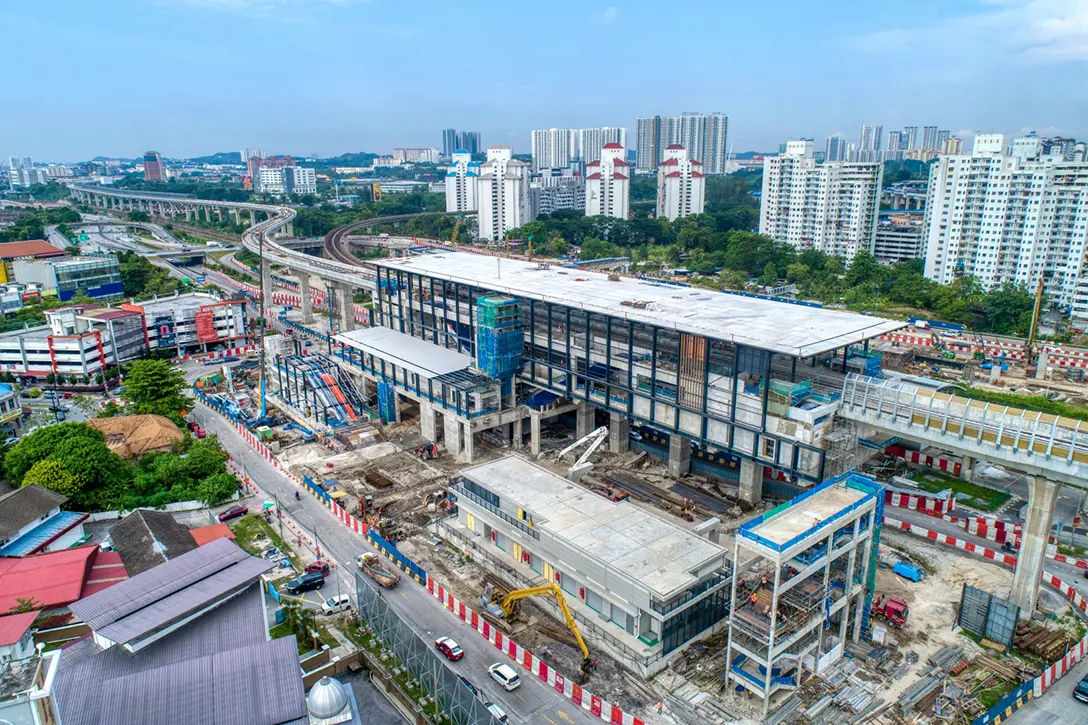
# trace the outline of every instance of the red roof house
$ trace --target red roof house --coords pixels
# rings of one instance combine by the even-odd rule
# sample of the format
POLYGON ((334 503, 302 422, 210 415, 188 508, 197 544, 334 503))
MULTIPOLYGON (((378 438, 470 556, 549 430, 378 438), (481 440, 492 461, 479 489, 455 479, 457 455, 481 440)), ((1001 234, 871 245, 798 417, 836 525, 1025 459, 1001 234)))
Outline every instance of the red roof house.
POLYGON ((20 600, 33 600, 37 609, 46 610, 64 607, 85 596, 109 587, 128 577, 116 552, 101 552, 96 544, 19 558, 0 558, 0 612, 6 612, 17 606, 20 600))
POLYGON ((66 252, 43 240, 29 240, 16 242, 0 243, 0 260, 9 261, 17 259, 34 258, 38 259, 45 258, 66 256, 66 252))

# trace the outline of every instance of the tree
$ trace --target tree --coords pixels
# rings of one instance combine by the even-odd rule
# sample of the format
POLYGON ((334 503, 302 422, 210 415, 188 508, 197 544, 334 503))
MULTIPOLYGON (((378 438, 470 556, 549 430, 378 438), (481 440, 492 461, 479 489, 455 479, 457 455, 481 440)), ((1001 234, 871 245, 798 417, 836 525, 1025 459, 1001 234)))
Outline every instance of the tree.
POLYGON ((83 492, 83 486, 80 480, 70 472, 64 464, 57 460, 44 459, 35 463, 27 472, 22 481, 23 486, 35 484, 56 492, 73 500, 83 492))
POLYGON ((14 605, 8 610, 7 614, 14 614, 34 612, 42 609, 42 605, 33 597, 16 597, 14 605))
POLYGON ((165 360, 136 360, 130 364, 126 377, 125 391, 123 397, 133 405, 137 413, 148 413, 177 418, 180 411, 188 406, 188 399, 184 394, 187 385, 182 372, 165 360))
POLYGON ((777 270, 773 262, 767 262, 759 283, 765 287, 773 287, 777 285, 778 279, 777 270))
POLYGON ((233 475, 226 473, 220 473, 201 480, 196 489, 196 498, 208 506, 215 506, 227 500, 238 491, 238 481, 233 475))
POLYGON ((140 210, 131 210, 127 216, 127 219, 132 222, 143 223, 151 222, 150 216, 147 212, 140 210))

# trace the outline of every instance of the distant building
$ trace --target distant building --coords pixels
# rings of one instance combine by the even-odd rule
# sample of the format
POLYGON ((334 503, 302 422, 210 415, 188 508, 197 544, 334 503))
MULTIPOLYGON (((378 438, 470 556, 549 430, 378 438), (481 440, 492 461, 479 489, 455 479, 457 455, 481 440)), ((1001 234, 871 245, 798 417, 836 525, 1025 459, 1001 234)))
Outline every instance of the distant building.
POLYGON ((704 114, 693 112, 686 112, 679 116, 666 117, 658 116, 638 119, 636 155, 636 169, 641 172, 653 171, 666 156, 665 151, 668 146, 677 145, 687 148, 690 159, 699 162, 704 169, 700 173, 713 174, 725 174, 728 150, 728 115, 719 113, 704 114))
POLYGON ((413 163, 438 163, 439 153, 437 149, 431 148, 393 148, 393 158, 402 162, 413 163))
POLYGON ((529 204, 530 210, 529 217, 535 219, 542 214, 549 214, 561 210, 571 210, 584 211, 586 200, 586 181, 584 177, 578 176, 558 176, 535 179, 531 184, 529 190, 529 204))
POLYGON ((883 127, 880 125, 866 125, 861 126, 860 141, 858 147, 858 156, 857 161, 868 163, 882 161, 882 141, 883 127))
MULTIPOLYGON (((247 158, 247 168, 248 174, 252 179, 257 191, 269 193, 277 193, 275 192, 267 192, 261 185, 261 171, 264 169, 280 169, 288 167, 294 167, 296 163, 293 157, 287 156, 270 157, 272 158, 254 156, 247 158)), ((280 177, 273 176, 269 177, 270 182, 274 182, 280 177)))
POLYGON ((534 170, 563 167, 567 166, 577 157, 578 131, 573 129, 559 128, 551 128, 531 131, 531 150, 532 166, 534 170))
POLYGON ((75 174, 70 166, 55 164, 49 164, 45 171, 47 177, 52 178, 66 178, 75 176, 75 174))
POLYGON ((577 131, 577 141, 576 159, 586 164, 601 159, 602 149, 609 144, 618 144, 623 150, 622 158, 626 161, 627 137, 627 129, 617 127, 583 128, 577 131))
POLYGON ((760 232, 780 243, 787 243, 800 249, 815 249, 849 261, 861 250, 872 252, 874 243, 883 169, 883 163, 837 162, 817 163, 813 153, 813 143, 808 140, 790 140, 785 154, 765 159, 761 199, 760 232))
POLYGON ((919 259, 923 256, 922 241, 922 214, 895 214, 881 217, 878 222, 873 251, 873 255, 878 261, 891 264, 914 259, 919 259))
POLYGON ((825 149, 825 161, 832 162, 845 161, 847 157, 847 143, 846 138, 840 135, 832 135, 827 138, 825 149))
POLYGON ((25 188, 35 184, 45 184, 49 181, 45 170, 34 167, 32 157, 26 156, 24 157, 9 157, 9 188, 13 190, 17 187, 25 188))
POLYGON ((677 218, 704 212, 705 178, 701 171, 702 163, 689 158, 686 150, 680 144, 670 144, 664 151, 664 158, 658 166, 657 201, 657 216, 667 218, 670 222, 677 218))
POLYGON ((38 283, 47 294, 55 293, 60 301, 67 302, 79 293, 97 300, 119 299, 123 294, 119 264, 117 258, 112 255, 93 256, 67 257, 60 259, 35 261, 17 260, 11 264, 15 279, 19 283, 38 283))
POLYGON ((637 118, 636 139, 636 172, 643 173, 649 173, 655 171, 660 160, 663 151, 662 138, 663 131, 662 127, 663 123, 661 116, 637 118))
POLYGON ((619 143, 609 143, 602 148, 600 160, 588 162, 585 180, 585 213, 589 216, 601 215, 627 219, 629 215, 630 175, 630 166, 624 158, 627 150, 619 143))
POLYGON ((463 150, 471 154, 479 153, 482 149, 480 132, 476 131, 459 131, 450 127, 442 132, 442 156, 449 159, 457 150, 463 150))
POLYGON ((524 162, 513 159, 510 147, 501 144, 490 147, 487 152, 487 161, 481 165, 478 183, 478 212, 479 234, 481 239, 496 242, 503 240, 507 231, 517 228, 531 220, 528 202, 529 168, 524 162))
POLYGON ((161 156, 157 151, 146 151, 143 158, 144 174, 145 181, 165 181, 165 176, 161 156))
POLYGON ((940 153, 943 155, 957 155, 963 153, 963 147, 962 140, 955 136, 950 136, 945 138, 940 147, 940 153))
POLYGON ((459 212, 474 211, 478 208, 477 191, 480 163, 472 160, 472 155, 465 149, 454 151, 447 173, 445 181, 446 212, 459 212))
POLYGON ((260 190, 265 193, 281 195, 292 194, 317 194, 316 173, 313 168, 293 166, 277 167, 260 167, 259 184, 260 190))
POLYGON ((266 156, 264 149, 245 148, 240 151, 241 163, 247 166, 250 159, 262 159, 266 156))

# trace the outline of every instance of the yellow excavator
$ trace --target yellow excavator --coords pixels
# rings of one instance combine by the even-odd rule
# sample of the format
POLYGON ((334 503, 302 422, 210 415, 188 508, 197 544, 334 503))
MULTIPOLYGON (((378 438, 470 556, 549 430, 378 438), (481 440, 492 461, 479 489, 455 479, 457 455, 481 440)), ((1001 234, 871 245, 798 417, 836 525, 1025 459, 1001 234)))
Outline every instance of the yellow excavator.
POLYGON ((540 595, 545 596, 550 595, 554 596, 564 616, 566 624, 574 636, 583 655, 583 662, 581 666, 583 681, 589 676, 590 671, 596 668, 596 661, 590 657, 588 649, 575 620, 567 605, 563 594, 559 586, 555 582, 543 585, 511 591, 504 597, 498 605, 504 618, 509 618, 513 615, 517 602, 523 598, 540 595))

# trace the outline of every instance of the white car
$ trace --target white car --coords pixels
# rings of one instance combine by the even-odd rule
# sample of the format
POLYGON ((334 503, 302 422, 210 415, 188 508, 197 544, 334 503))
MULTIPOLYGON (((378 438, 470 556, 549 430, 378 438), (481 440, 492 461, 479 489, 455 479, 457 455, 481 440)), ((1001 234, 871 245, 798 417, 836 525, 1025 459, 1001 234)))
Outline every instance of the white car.
POLYGON ((321 607, 322 613, 328 615, 352 610, 352 603, 349 594, 342 594, 331 598, 323 602, 321 607))
POLYGON ((499 705, 489 701, 485 701, 484 705, 498 723, 504 723, 508 722, 507 714, 505 712, 499 705))
POLYGON ((512 691, 520 686, 520 678, 516 671, 511 667, 504 663, 495 663, 488 667, 489 676, 507 691, 512 691))

